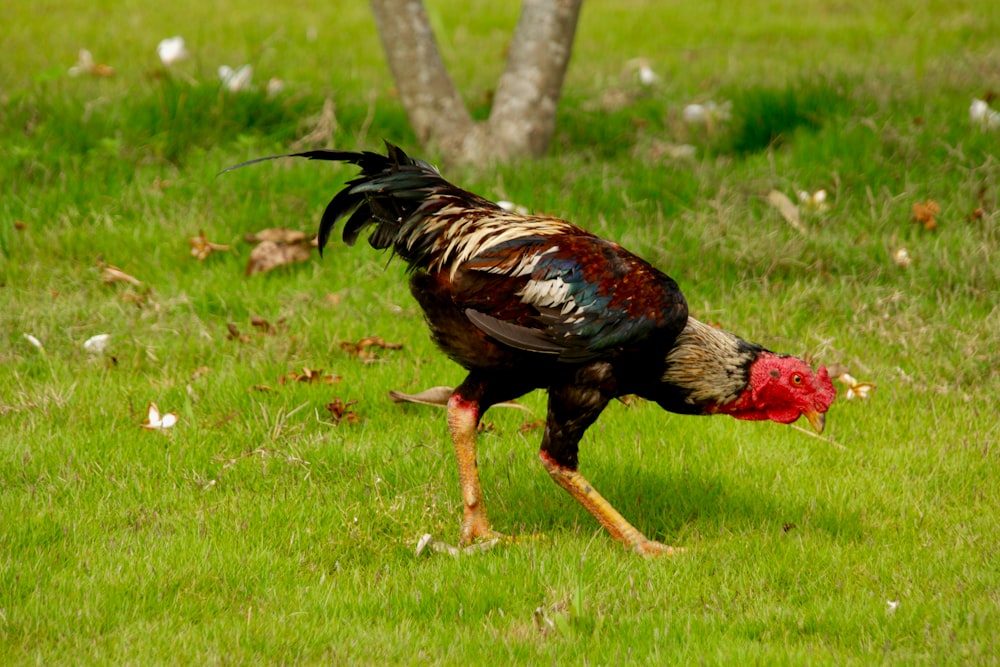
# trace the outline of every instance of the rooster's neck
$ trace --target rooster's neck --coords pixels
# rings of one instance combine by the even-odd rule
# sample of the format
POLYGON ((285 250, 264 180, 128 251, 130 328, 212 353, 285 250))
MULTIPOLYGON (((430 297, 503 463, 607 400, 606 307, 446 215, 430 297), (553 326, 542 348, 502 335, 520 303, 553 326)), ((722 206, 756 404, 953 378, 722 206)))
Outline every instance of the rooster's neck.
POLYGON ((685 403, 692 407, 701 406, 705 412, 726 412, 726 406, 735 406, 746 399, 753 364, 761 354, 767 352, 760 346, 746 341, 731 333, 711 326, 689 317, 686 325, 666 359, 666 368, 662 376, 662 381, 677 388, 683 394, 685 403))

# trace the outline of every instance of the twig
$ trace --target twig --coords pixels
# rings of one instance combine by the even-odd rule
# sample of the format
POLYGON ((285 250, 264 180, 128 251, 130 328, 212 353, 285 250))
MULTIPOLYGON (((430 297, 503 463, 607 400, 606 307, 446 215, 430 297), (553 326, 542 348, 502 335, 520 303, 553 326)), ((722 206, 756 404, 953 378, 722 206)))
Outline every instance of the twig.
POLYGON ((842 450, 847 450, 847 447, 829 438, 812 432, 808 430, 793 424, 790 424, 791 428, 809 436, 822 440, 842 450))

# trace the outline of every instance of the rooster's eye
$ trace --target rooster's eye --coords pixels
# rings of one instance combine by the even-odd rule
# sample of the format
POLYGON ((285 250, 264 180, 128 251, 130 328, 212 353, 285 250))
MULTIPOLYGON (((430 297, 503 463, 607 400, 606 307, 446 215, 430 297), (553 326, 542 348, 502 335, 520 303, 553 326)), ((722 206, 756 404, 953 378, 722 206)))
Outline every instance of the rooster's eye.
POLYGON ((792 379, 793 383, 797 385, 801 385, 802 381, 802 377, 798 374, 793 374, 792 379))

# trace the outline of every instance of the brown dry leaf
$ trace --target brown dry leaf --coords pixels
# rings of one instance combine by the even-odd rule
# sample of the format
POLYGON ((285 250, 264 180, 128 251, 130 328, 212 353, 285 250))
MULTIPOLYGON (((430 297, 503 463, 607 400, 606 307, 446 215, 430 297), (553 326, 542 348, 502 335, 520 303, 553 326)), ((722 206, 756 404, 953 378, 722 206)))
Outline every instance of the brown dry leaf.
POLYGON ((27 225, 24 221, 18 220, 17 219, 14 223, 14 228, 19 231, 22 231, 26 229, 27 225))
POLYGON ((284 384, 288 382, 300 382, 307 383, 320 382, 326 384, 334 384, 340 382, 342 378, 334 373, 323 375, 322 369, 311 369, 307 367, 303 367, 302 372, 292 371, 278 379, 280 384, 284 384))
POLYGON ((528 433, 543 428, 546 424, 546 419, 536 419, 538 420, 529 421, 522 423, 519 428, 519 432, 524 433, 528 433))
POLYGON ((271 391, 271 387, 267 385, 262 384, 258 384, 250 387, 247 391, 255 391, 265 393, 271 391))
POLYGON ((119 282, 125 282, 137 286, 142 286, 141 281, 112 265, 105 265, 101 275, 101 280, 106 284, 111 284, 119 282))
POLYGON ((228 245, 217 244, 208 240, 203 230, 201 230, 199 236, 189 238, 188 240, 191 247, 191 254, 200 261, 205 260, 212 252, 227 251, 231 249, 228 245))
POLYGON ((248 276, 269 271, 283 265, 298 262, 307 261, 311 254, 311 247, 308 243, 290 244, 281 244, 270 241, 265 241, 257 245, 250 254, 245 273, 248 276))
POLYGON ((269 242, 294 245, 311 241, 311 237, 304 232, 285 228, 269 228, 253 233, 249 233, 244 236, 245 240, 249 243, 256 243, 269 242))
POLYGON ((403 347, 401 343, 389 343, 380 337, 374 336, 363 337, 359 342, 341 341, 340 345, 341 349, 348 353, 358 357, 364 361, 369 362, 376 360, 377 356, 373 348, 390 349, 397 350, 403 347))
POLYGON ((252 326, 260 330, 264 333, 273 333, 275 329, 267 320, 257 316, 251 316, 250 322, 252 326))
POLYGON ((445 407, 454 391, 454 387, 444 386, 435 386, 415 394, 409 394, 395 390, 390 390, 389 395, 392 401, 399 403, 412 403, 440 407, 445 407))
POLYGON ((940 212, 940 205, 935 201, 930 199, 923 203, 918 202, 913 204, 912 213, 912 220, 923 225, 928 231, 934 231, 938 228, 936 217, 940 212))
POLYGON ((250 339, 249 335, 242 334, 236 324, 232 322, 227 322, 227 339, 245 343, 249 341, 250 339))
POLYGON ((805 234, 806 230, 802 225, 800 219, 799 207, 787 196, 782 192, 775 190, 771 190, 766 197, 767 201, 778 210, 787 223, 799 232, 805 234))
MULTIPOLYGON (((411 403, 436 407, 446 407, 451 396, 454 392, 454 388, 449 386, 436 386, 414 394, 410 394, 395 390, 388 391, 391 400, 397 403, 411 403)), ((531 410, 525 406, 515 401, 505 401, 493 405, 494 408, 510 408, 519 409, 531 414, 531 410)))
POLYGON ((360 417, 356 412, 346 409, 358 402, 355 398, 346 401, 336 396, 332 401, 325 406, 330 413, 334 423, 339 424, 343 421, 350 423, 359 423, 360 417))

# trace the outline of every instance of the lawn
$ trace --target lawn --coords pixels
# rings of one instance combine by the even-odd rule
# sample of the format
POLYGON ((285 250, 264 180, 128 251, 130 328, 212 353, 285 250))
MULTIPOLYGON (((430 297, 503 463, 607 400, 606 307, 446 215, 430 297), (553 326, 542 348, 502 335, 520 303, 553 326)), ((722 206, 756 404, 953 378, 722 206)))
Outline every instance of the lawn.
MULTIPOLYGON (((1000 108, 1000 10, 993 3, 746 2, 737 4, 588 1, 584 9, 551 154, 534 162, 442 168, 448 178, 475 192, 567 218, 646 257, 680 282, 695 315, 777 350, 806 356, 876 388, 849 401, 842 381, 821 439, 789 426, 670 415, 643 401, 611 405, 581 443, 581 471, 648 536, 686 549, 674 558, 645 559, 624 551, 549 478, 536 458, 546 397, 539 391, 521 400, 529 412, 497 408, 487 413, 478 451, 487 507, 497 529, 525 539, 476 555, 414 554, 422 534, 455 543, 462 507, 443 410, 391 403, 386 392, 460 383, 463 373, 432 346, 399 260, 337 242, 305 261, 246 276, 252 245, 244 236, 273 226, 311 232, 350 168, 279 160, 219 176, 225 166, 287 149, 310 133, 339 148, 378 149, 384 137, 423 157, 396 97, 366 3, 329 3, 295 8, 266 3, 16 2, 0 27, 6 57, 0 62, 0 624, 2 664, 314 663, 793 664, 996 664, 1000 658, 1000 166, 1000 133, 969 118, 973 98, 1000 108), (791 199, 823 189, 826 206, 801 205, 796 226, 767 200, 773 190, 791 199), (254 65, 251 90, 221 90, 217 67, 254 65), (191 57, 166 68, 155 54, 159 40, 184 35, 191 57), (731 109, 708 125, 684 122, 684 108, 694 103, 731 109), (67 73, 84 47, 112 76, 67 73), (169 429, 143 429, 150 402, 179 418, 169 429), (195 259, 189 239, 202 235, 228 248, 195 259), (651 87, 637 82, 639 57, 659 76, 651 87), (109 333, 102 351, 84 342, 109 333), (357 346, 371 336, 392 345, 357 346)), ((516 3, 429 1, 446 60, 477 117, 485 114, 516 16, 516 3)))

